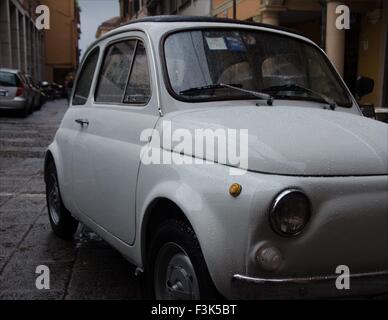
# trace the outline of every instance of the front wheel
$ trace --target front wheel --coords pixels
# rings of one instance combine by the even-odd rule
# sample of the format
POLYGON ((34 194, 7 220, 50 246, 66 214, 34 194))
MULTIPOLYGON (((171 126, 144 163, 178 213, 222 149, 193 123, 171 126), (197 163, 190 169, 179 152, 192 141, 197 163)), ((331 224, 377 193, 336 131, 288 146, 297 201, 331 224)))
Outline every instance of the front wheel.
POLYGON ((70 213, 65 207, 63 203, 61 198, 55 165, 52 162, 48 164, 46 176, 46 193, 47 205, 50 223, 53 230, 55 234, 64 239, 72 239, 78 227, 78 221, 73 218, 70 213))
POLYGON ((176 220, 168 220, 160 227, 152 240, 147 265, 146 276, 148 296, 153 299, 162 300, 188 300, 213 299, 217 297, 217 293, 210 276, 200 248, 198 240, 192 228, 187 223, 176 220))

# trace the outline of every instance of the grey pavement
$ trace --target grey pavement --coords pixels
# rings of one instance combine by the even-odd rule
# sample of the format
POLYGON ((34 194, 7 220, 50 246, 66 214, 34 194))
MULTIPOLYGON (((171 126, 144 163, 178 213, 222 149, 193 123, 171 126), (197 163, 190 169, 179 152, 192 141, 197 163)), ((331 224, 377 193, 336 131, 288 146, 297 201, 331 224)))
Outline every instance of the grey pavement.
POLYGON ((53 138, 67 107, 66 100, 57 100, 48 103, 40 110, 25 119, 14 117, 10 114, 0 113, 0 300, 23 299, 141 299, 141 281, 134 276, 134 266, 129 263, 103 240, 90 231, 82 230, 73 241, 63 241, 53 234, 48 221, 44 190, 43 173, 43 159, 45 150, 53 138), (35 272, 38 265, 47 265, 50 269, 50 290, 38 290, 34 284, 38 275, 35 272))

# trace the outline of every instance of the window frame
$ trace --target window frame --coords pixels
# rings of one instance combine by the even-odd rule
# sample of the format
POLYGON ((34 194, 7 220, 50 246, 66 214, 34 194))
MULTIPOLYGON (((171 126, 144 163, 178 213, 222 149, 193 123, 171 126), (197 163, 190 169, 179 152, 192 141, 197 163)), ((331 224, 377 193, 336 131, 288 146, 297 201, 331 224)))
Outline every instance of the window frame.
MULTIPOLYGON (((177 33, 198 31, 211 30, 226 31, 235 30, 247 32, 251 31, 251 32, 275 34, 276 36, 294 40, 314 48, 315 50, 322 51, 320 53, 327 64, 329 69, 334 75, 335 78, 344 90, 346 93, 349 101, 349 105, 339 105, 340 108, 351 109, 354 107, 354 101, 353 96, 343 79, 340 76, 327 56, 319 46, 315 44, 298 37, 294 37, 291 35, 275 32, 272 30, 259 29, 246 27, 235 26, 231 27, 227 26, 204 26, 200 27, 192 27, 180 28, 169 31, 164 34, 161 39, 159 45, 160 58, 162 66, 162 77, 167 91, 172 98, 178 101, 193 104, 193 103, 214 102, 236 101, 249 100, 257 100, 257 98, 246 96, 247 97, 238 96, 234 97, 224 96, 205 98, 199 98, 195 100, 181 96, 175 92, 172 86, 168 71, 167 60, 165 52, 165 47, 167 39, 177 33)), ((289 100, 299 100, 290 98, 289 100)), ((315 99, 310 101, 315 102, 315 99)))
POLYGON ((93 92, 93 104, 97 106, 104 106, 102 105, 111 106, 139 107, 145 107, 149 104, 151 100, 153 95, 151 73, 149 55, 145 40, 139 36, 129 36, 121 38, 115 39, 109 42, 104 45, 103 53, 97 76, 96 81, 93 92), (118 43, 124 42, 127 41, 136 41, 136 42, 128 75, 124 92, 123 93, 122 102, 100 102, 96 100, 96 97, 100 82, 100 78, 102 70, 103 69, 105 60, 109 51, 110 47, 118 43), (150 95, 148 99, 145 103, 123 103, 132 72, 134 63, 137 52, 138 44, 140 40, 144 47, 146 54, 147 64, 149 77, 150 95))
POLYGON ((95 46, 85 57, 79 72, 76 78, 76 80, 74 84, 74 89, 71 95, 71 101, 70 105, 76 107, 81 107, 86 105, 90 98, 92 92, 94 92, 94 86, 93 88, 94 80, 96 75, 99 70, 99 62, 101 53, 101 49, 100 46, 95 46), (97 60, 90 86, 88 95, 84 104, 74 104, 74 99, 76 94, 79 81, 89 59, 96 51, 97 53, 97 60))

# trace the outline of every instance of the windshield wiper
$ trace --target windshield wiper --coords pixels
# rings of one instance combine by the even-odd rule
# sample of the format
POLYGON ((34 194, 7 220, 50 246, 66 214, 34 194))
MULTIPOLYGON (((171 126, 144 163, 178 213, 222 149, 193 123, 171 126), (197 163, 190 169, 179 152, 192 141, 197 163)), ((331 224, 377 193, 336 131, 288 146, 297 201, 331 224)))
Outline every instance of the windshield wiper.
POLYGON ((337 104, 335 101, 328 97, 323 94, 317 92, 297 84, 287 84, 289 85, 275 86, 269 87, 263 90, 264 91, 274 92, 276 96, 276 94, 282 91, 289 91, 302 92, 309 93, 318 97, 324 102, 328 104, 330 106, 331 110, 335 110, 337 106, 337 104))
POLYGON ((258 98, 262 100, 267 100, 267 104, 271 106, 272 106, 273 102, 273 97, 270 95, 265 93, 259 92, 254 91, 241 88, 239 85, 233 85, 229 84, 219 83, 220 84, 215 84, 199 87, 192 88, 185 90, 179 92, 180 95, 183 95, 192 93, 200 91, 204 91, 208 90, 219 89, 227 88, 235 90, 240 92, 247 93, 258 98))

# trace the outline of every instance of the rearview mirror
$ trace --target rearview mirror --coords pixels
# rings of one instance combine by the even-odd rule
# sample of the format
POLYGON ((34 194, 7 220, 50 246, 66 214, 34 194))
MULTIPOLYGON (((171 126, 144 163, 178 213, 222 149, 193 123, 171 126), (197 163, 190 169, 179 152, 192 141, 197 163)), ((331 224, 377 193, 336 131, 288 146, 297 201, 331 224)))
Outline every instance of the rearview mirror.
POLYGON ((374 88, 374 80, 370 78, 366 77, 359 76, 356 83, 356 93, 358 97, 358 98, 362 98, 364 96, 369 94, 373 92, 374 88))

